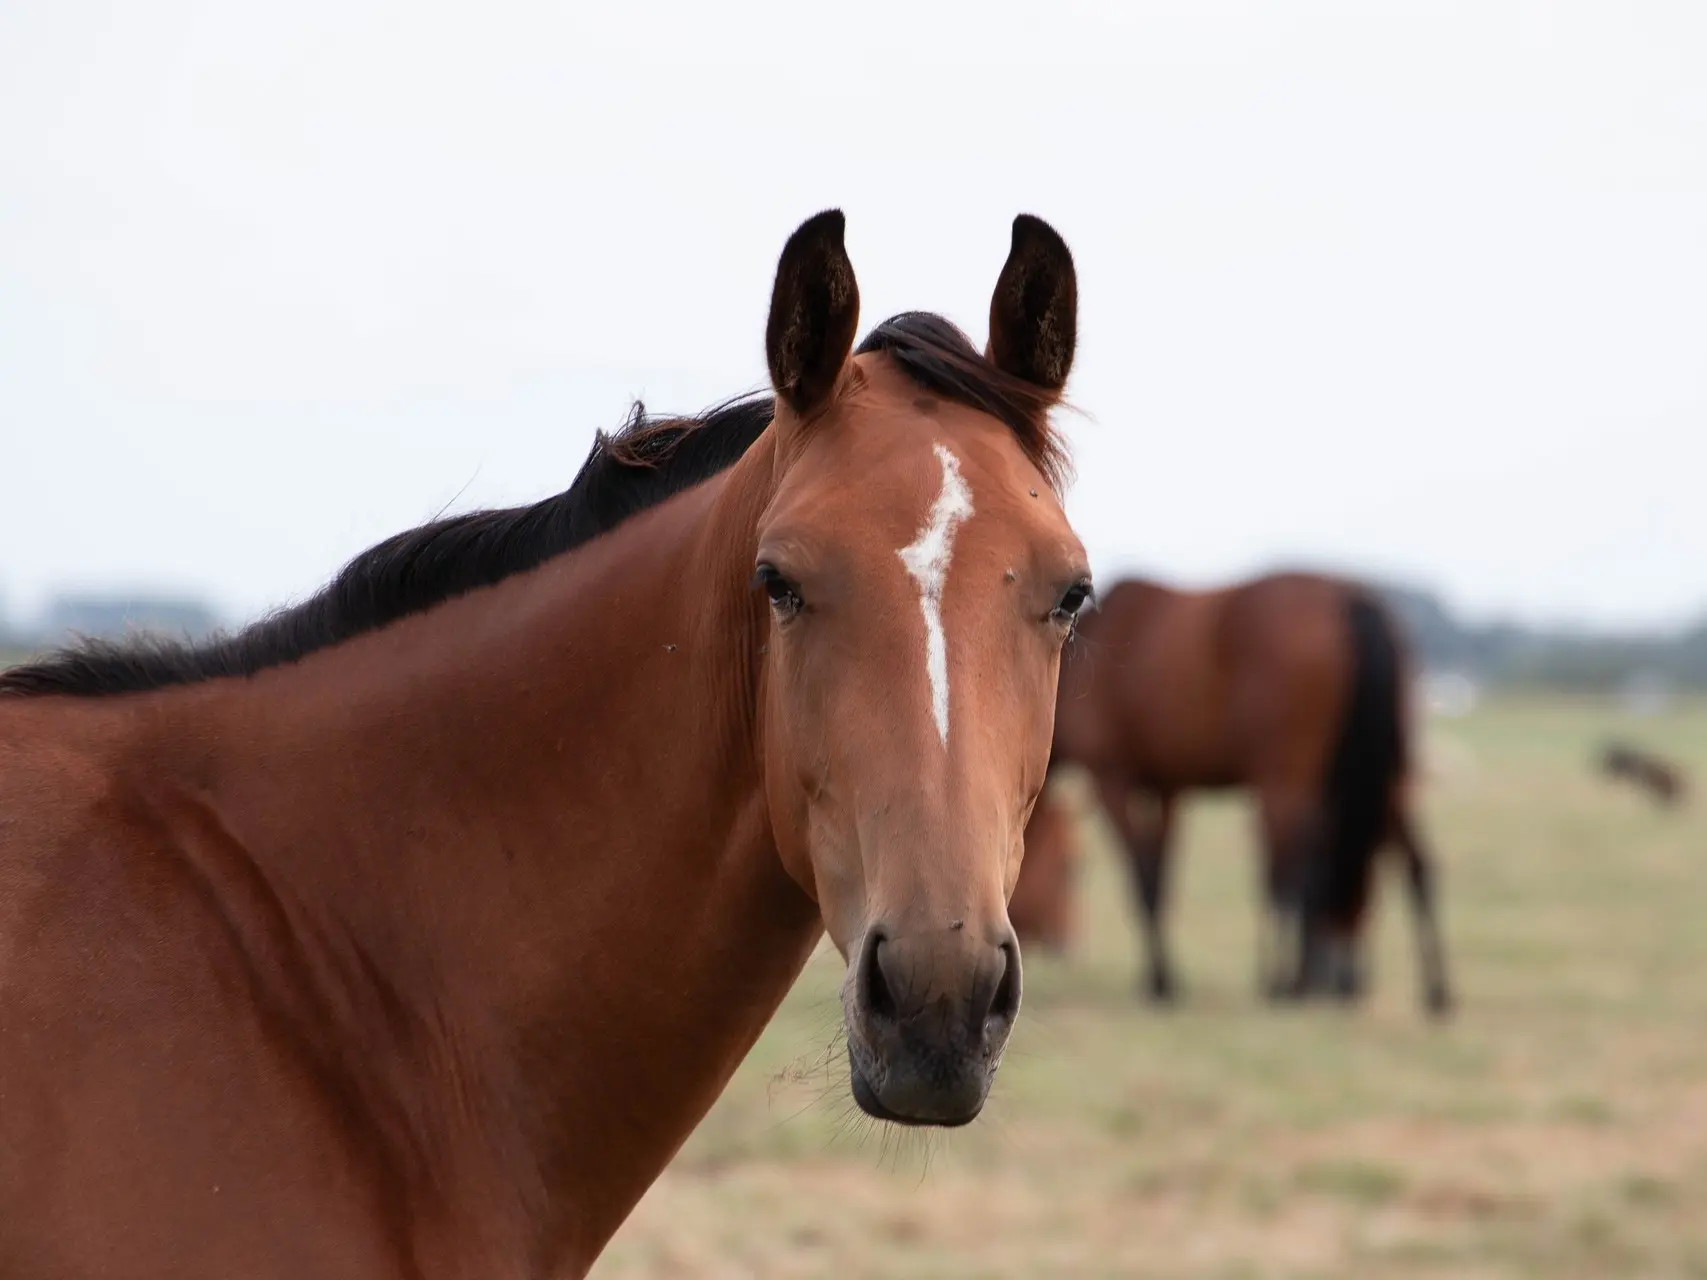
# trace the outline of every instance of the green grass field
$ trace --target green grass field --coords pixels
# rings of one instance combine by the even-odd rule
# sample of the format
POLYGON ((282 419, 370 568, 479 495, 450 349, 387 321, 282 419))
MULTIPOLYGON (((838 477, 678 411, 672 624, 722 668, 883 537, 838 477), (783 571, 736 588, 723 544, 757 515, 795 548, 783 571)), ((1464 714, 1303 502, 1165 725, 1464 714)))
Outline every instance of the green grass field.
POLYGON ((1677 757, 1707 782, 1707 707, 1699 704, 1637 721, 1593 703, 1507 702, 1430 726, 1425 816, 1444 863, 1446 926, 1462 1008, 1449 1026, 1427 1025, 1416 1009, 1409 925, 1391 868, 1383 880, 1373 998, 1359 1011, 1269 1009, 1255 998, 1253 856, 1242 803, 1204 800, 1186 812, 1174 920, 1187 1003, 1161 1014, 1134 999, 1135 947, 1122 874, 1100 842, 1085 876, 1085 930, 1077 954, 1064 961, 1027 958, 1025 1008, 989 1109, 970 1129, 926 1139, 873 1126, 852 1112, 835 1035, 840 961, 821 951, 725 1095, 607 1251, 596 1276, 970 1277, 1183 1276, 1707 1277, 1707 797, 1670 814, 1592 774, 1589 761, 1602 735, 1616 731, 1677 757))

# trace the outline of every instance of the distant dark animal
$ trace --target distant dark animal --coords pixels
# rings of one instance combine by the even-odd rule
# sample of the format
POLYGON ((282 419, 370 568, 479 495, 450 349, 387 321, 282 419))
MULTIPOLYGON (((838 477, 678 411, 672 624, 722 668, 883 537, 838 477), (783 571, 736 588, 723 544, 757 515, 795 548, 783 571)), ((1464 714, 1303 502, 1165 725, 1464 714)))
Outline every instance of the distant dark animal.
POLYGON ((1600 758, 1600 771, 1610 778, 1628 781, 1647 792, 1654 801, 1664 807, 1673 807, 1682 801, 1688 790, 1684 775, 1678 766, 1628 744, 1614 742, 1604 748, 1600 758))
MULTIPOLYGON (((1157 1000, 1172 999, 1177 984, 1163 930, 1169 842, 1177 797, 1186 790, 1248 786, 1256 795, 1265 857, 1267 907, 1259 958, 1260 981, 1270 996, 1358 995, 1364 986, 1361 938, 1377 851, 1391 843, 1404 858, 1416 931, 1424 1003, 1435 1014, 1450 1008, 1451 994, 1435 905, 1437 873, 1407 798, 1411 761, 1406 665, 1394 624, 1381 604, 1356 585, 1312 575, 1287 573, 1209 592, 1180 592, 1144 580, 1119 583, 1083 618, 1061 669, 1052 769, 1074 764, 1087 770, 1129 857, 1146 942, 1148 991, 1157 1000)), ((1029 853, 1016 895, 1034 919, 1049 915, 1024 882, 1032 867, 1029 853)), ((1040 872, 1059 861, 1053 853, 1038 862, 1040 872)), ((1040 838, 1053 844, 1061 832, 1052 828, 1040 838)), ((1052 819, 1036 812, 1033 826, 1052 819)))

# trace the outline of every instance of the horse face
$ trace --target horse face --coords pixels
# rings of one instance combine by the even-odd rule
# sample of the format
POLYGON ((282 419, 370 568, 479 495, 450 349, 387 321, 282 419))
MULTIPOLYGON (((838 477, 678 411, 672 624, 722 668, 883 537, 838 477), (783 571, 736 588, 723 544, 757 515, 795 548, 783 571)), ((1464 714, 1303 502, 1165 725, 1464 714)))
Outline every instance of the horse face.
POLYGON ((769 355, 777 394, 777 489, 758 526, 754 581, 771 602, 762 705, 767 793, 780 853, 791 874, 817 900, 827 930, 849 966, 843 997, 854 1098, 872 1116, 911 1123, 963 1124, 980 1111, 1020 1002, 1020 957, 1005 906, 1023 855, 1023 830, 1048 766, 1060 649, 1090 592, 1084 556, 1047 476, 1053 445, 1044 416, 1064 380, 1071 349, 1071 262, 1057 236, 1034 220, 1022 220, 992 308, 991 354, 982 357, 943 321, 903 316, 878 329, 862 354, 850 353, 857 293, 841 244, 839 214, 833 226, 809 221, 785 250, 773 302, 769 355), (1016 404, 1036 411, 1030 439, 1016 404))

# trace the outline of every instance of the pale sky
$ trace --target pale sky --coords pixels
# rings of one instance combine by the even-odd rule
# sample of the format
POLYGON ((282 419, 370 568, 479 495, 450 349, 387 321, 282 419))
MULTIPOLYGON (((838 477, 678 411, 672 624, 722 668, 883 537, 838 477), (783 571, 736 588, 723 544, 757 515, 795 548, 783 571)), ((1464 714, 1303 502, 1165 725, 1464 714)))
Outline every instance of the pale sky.
POLYGON ((984 340, 988 301, 1016 211, 1049 218, 1075 250, 1081 299, 1071 515, 1105 581, 1136 567, 1187 583, 1213 583, 1278 562, 1317 562, 1432 584, 1466 614, 1614 626, 1680 623, 1707 610, 1707 4, 1133 2, 773 3, 534 4, 298 0, 291 4, 0 0, 0 592, 21 612, 56 588, 144 587, 206 594, 237 618, 309 593, 360 548, 446 508, 520 502, 566 486, 598 426, 616 424, 635 394, 658 410, 691 410, 762 383, 764 313, 777 253, 794 224, 829 204, 845 209, 867 327, 901 308, 938 309, 984 340))

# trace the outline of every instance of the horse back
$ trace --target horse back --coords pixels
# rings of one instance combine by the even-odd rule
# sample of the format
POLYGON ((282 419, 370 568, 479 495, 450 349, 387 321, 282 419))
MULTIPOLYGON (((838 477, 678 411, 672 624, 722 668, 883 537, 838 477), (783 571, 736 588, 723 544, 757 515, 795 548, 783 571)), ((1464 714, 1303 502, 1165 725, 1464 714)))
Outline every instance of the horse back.
POLYGON ((1318 789, 1333 752, 1347 704, 1354 655, 1347 620, 1348 587, 1336 579, 1310 574, 1278 574, 1257 579, 1225 594, 1223 624, 1224 665, 1229 687, 1229 727, 1243 747, 1241 769, 1251 781, 1318 789))
POLYGON ((1234 763, 1229 745, 1227 686, 1217 634, 1219 608, 1215 593, 1181 592, 1150 582, 1131 580, 1117 584, 1099 603, 1066 657, 1057 709, 1056 756, 1098 770, 1117 770, 1134 783, 1163 789, 1231 784, 1234 763))
POLYGON ((1213 591, 1181 591, 1143 580, 1124 581, 1107 593, 1064 664, 1057 718, 1056 756, 1090 766, 1122 769, 1135 782, 1166 790, 1270 783, 1314 791, 1332 751, 1345 700, 1351 653, 1345 618, 1347 587, 1333 579, 1309 574, 1280 574, 1213 591))

